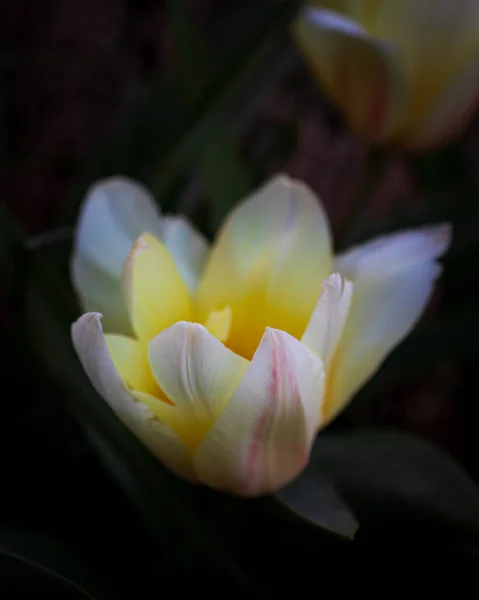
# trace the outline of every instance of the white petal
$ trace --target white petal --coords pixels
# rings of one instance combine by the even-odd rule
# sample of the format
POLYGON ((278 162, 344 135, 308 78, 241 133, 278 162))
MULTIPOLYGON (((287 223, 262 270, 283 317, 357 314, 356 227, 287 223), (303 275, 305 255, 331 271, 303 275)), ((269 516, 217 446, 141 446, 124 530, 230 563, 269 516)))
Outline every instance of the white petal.
POLYGON ((93 185, 88 192, 81 208, 74 243, 71 267, 72 279, 85 310, 102 312, 106 316, 105 325, 107 329, 119 333, 130 333, 128 316, 121 295, 120 279, 123 264, 135 239, 145 232, 149 232, 159 237, 161 233, 160 218, 152 197, 144 187, 123 177, 113 177, 93 185))
POLYGON ((439 257, 446 251, 450 244, 453 231, 448 223, 436 226, 427 226, 413 230, 406 230, 395 233, 382 235, 367 242, 354 246, 336 257, 336 263, 335 268, 344 276, 355 282, 363 273, 372 278, 376 272, 376 279, 380 279, 385 275, 403 271, 415 265, 419 261, 431 260, 439 257))
POLYGON ((272 492, 290 481, 301 472, 307 463, 323 397, 324 372, 322 362, 297 340, 284 332, 268 328, 241 382, 215 425, 193 456, 199 480, 212 487, 244 496, 253 496, 272 492))
POLYGON ((88 313, 81 316, 72 326, 72 336, 73 344, 83 367, 93 386, 97 391, 108 403, 120 419, 150 450, 164 465, 179 476, 191 481, 196 479, 192 462, 191 455, 175 433, 166 425, 158 420, 149 408, 134 398, 119 375, 110 357, 101 326, 101 315, 97 313, 88 313))
POLYGON ((127 312, 121 293, 120 279, 123 265, 135 240, 145 233, 150 233, 162 241, 171 253, 179 271, 190 291, 194 291, 207 254, 206 240, 182 217, 161 217, 153 197, 143 185, 123 177, 114 177, 99 182, 90 188, 81 207, 74 244, 71 266, 72 279, 83 305, 84 310, 101 312, 105 317, 103 325, 108 332, 131 334, 131 329, 127 312))
POLYGON ((360 23, 344 15, 328 9, 315 8, 311 7, 305 7, 303 14, 303 18, 315 25, 321 28, 329 28, 332 30, 340 31, 346 34, 350 34, 360 36, 368 36, 367 32, 360 23))
POLYGON ((165 216, 161 221, 161 237, 163 242, 173 256, 178 269, 190 291, 195 291, 208 254, 208 244, 206 238, 190 224, 188 220, 182 216, 165 216))
POLYGON ((186 417, 201 419, 205 417, 215 420, 227 404, 239 383, 249 363, 247 360, 237 355, 227 348, 201 325, 196 323, 178 322, 156 336, 149 344, 149 361, 158 384, 172 402, 185 413, 186 417))
POLYGON ((352 396, 377 370, 387 356, 411 330, 419 319, 432 293, 434 283, 442 270, 437 260, 449 247, 451 236, 451 227, 442 225, 388 235, 356 247, 337 258, 336 269, 343 275, 353 281, 354 293, 349 314, 328 379, 328 396, 323 412, 325 425, 342 409, 352 396))
POLYGON ((201 325, 193 323, 179 322, 162 332, 150 342, 148 355, 152 372, 162 391, 172 404, 168 405, 158 400, 152 400, 144 395, 140 397, 164 423, 168 424, 176 433, 192 454, 212 427, 233 394, 248 365, 248 361, 229 350, 201 325))
POLYGON ((346 279, 343 284, 341 276, 336 273, 323 282, 323 288, 316 307, 301 341, 309 348, 318 354, 322 361, 327 366, 334 355, 348 315, 352 298, 352 283, 346 279))

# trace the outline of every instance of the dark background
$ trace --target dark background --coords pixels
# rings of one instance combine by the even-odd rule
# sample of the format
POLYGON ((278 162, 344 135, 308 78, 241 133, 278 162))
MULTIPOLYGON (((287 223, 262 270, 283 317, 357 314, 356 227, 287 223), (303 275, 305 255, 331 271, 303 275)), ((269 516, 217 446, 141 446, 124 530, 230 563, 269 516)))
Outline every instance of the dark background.
MULTIPOLYGON (((162 122, 182 122, 176 88, 165 92, 164 86, 175 76, 176 56, 164 2, 153 0, 1 0, 0 9, 1 112, 0 117, 0 197, 30 237, 53 231, 51 237, 32 237, 65 273, 72 226, 83 187, 100 175, 126 171, 143 179, 155 169, 155 142, 163 153, 162 122), (143 145, 142 136, 154 117, 158 126, 143 145)), ((63 398, 78 387, 74 378, 60 391, 26 343, 23 318, 26 260, 23 252, 11 247, 1 286, 2 378, 2 409, 0 416, 0 594, 4 597, 84 597, 83 593, 51 574, 52 570, 96 593, 91 597, 140 598, 191 592, 218 595, 247 595, 223 571, 215 572, 207 556, 199 557, 176 540, 176 525, 159 539, 149 514, 129 497, 86 438, 63 398)), ((423 323, 432 323, 433 336, 414 338, 390 365, 388 378, 364 390, 332 427, 335 432, 376 425, 413 433, 434 442, 451 454, 476 481, 479 477, 477 355, 479 280, 477 253, 477 178, 479 121, 475 121, 461 137, 434 162, 397 155, 372 189, 367 222, 359 237, 410 222, 452 218, 464 234, 423 323), (437 317, 450 311, 464 318, 446 324, 437 317)), ((387 594, 402 583, 414 590, 425 584, 428 590, 474 573, 477 550, 463 554, 442 529, 425 522, 386 513, 373 519, 359 532, 354 546, 313 539, 299 527, 281 529, 273 517, 263 517, 260 505, 249 513, 243 536, 229 538, 244 567, 261 586, 265 595, 277 595, 289 587, 299 593, 378 592, 387 594)), ((307 181, 322 197, 335 228, 340 228, 365 168, 367 147, 353 136, 319 91, 284 31, 284 43, 263 74, 249 85, 244 100, 232 106, 227 120, 254 185, 280 170, 307 181)), ((214 48, 238 45, 267 2, 200 0, 191 3, 198 25, 214 48)), ((208 197, 193 161, 168 187, 164 204, 203 223, 208 197)), ((168 515, 159 510, 154 519, 168 521, 168 515)))

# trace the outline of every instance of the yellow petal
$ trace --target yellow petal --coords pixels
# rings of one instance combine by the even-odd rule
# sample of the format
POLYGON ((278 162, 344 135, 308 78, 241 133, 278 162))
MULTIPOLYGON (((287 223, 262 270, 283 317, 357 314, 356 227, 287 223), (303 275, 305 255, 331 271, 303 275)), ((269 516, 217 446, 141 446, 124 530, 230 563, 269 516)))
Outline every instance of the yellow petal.
POLYGON ((422 102, 427 104, 430 100, 423 91, 425 86, 430 88, 432 92, 442 86, 479 46, 479 6, 476 0, 463 0, 459 2, 452 0, 400 0, 381 0, 377 5, 374 18, 371 23, 370 34, 394 42, 401 50, 401 59, 412 88, 416 97, 413 101, 415 107, 422 102))
POLYGON ((449 247, 451 236, 450 226, 444 225, 386 235, 354 248, 337 258, 336 269, 354 283, 354 294, 348 318, 334 359, 328 373, 327 394, 323 415, 325 425, 341 411, 353 395, 378 369, 385 358, 404 338, 418 321, 432 293, 434 283, 442 270, 437 260, 449 247))
POLYGON ((133 328, 137 336, 141 339, 147 341, 172 324, 181 320, 190 320, 192 316, 192 305, 188 290, 176 267, 175 263, 170 253, 160 241, 150 234, 143 234, 135 243, 125 263, 123 273, 123 289, 133 328))
POLYGON ((230 399, 248 365, 248 361, 229 350, 201 325, 193 323, 180 322, 163 331, 149 343, 149 358, 152 370, 159 385, 178 410, 170 415, 175 421, 166 421, 190 449, 194 449, 200 443, 230 399))
POLYGON ((129 386, 136 390, 155 395, 160 395, 160 391, 152 372, 148 359, 148 347, 146 342, 120 335, 108 334, 105 338, 110 356, 116 368, 123 380, 127 382, 129 386))
POLYGON ((145 404, 137 401, 122 380, 111 359, 101 326, 101 315, 97 313, 88 313, 81 316, 72 326, 72 341, 80 361, 91 383, 96 390, 111 407, 120 419, 150 450, 164 465, 179 476, 191 481, 196 479, 191 455, 175 433, 168 426, 161 422, 145 404))
POLYGON ((290 481, 301 472, 307 463, 316 427, 316 421, 323 397, 323 384, 324 376, 322 362, 301 343, 286 333, 268 328, 242 380, 216 423, 194 455, 194 461, 199 480, 212 487, 244 496, 253 496, 273 492, 290 481))
POLYGON ((316 307, 301 341, 321 358, 325 366, 328 366, 335 353, 338 344, 350 309, 353 291, 351 281, 345 280, 343 284, 341 276, 335 272, 323 284, 322 291, 316 307))
POLYGON ((404 76, 401 70, 397 46, 386 41, 373 39, 360 24, 344 16, 329 10, 314 8, 305 8, 301 13, 294 30, 298 45, 323 88, 330 98, 341 110, 354 130, 359 134, 375 141, 385 141, 400 128, 406 116, 408 107, 408 94, 404 76))
POLYGON ((438 144, 460 130, 467 122, 477 107, 479 98, 479 53, 475 53, 463 69, 455 75, 439 93, 427 110, 412 123, 409 134, 403 142, 408 148, 419 149, 427 148, 438 144))
POLYGON ((222 342, 225 342, 229 335, 231 329, 232 317, 232 311, 230 307, 226 307, 221 310, 215 310, 210 313, 205 323, 205 328, 215 337, 222 342))
POLYGON ((75 232, 71 265, 72 280, 85 310, 104 313, 104 327, 111 332, 130 334, 131 329, 127 312, 121 293, 120 281, 123 264, 135 239, 144 232, 151 232, 160 236, 160 218, 152 197, 143 186, 123 177, 114 177, 98 182, 89 189, 81 207, 77 227, 75 232))
POLYGON ((198 301, 201 321, 205 322, 211 311, 231 307, 233 320, 227 344, 236 352, 246 357, 251 358, 267 326, 285 330, 298 338, 302 335, 319 296, 322 280, 330 273, 331 259, 331 243, 327 218, 318 200, 307 186, 281 176, 273 179, 234 210, 221 230, 210 254, 198 291, 198 301))

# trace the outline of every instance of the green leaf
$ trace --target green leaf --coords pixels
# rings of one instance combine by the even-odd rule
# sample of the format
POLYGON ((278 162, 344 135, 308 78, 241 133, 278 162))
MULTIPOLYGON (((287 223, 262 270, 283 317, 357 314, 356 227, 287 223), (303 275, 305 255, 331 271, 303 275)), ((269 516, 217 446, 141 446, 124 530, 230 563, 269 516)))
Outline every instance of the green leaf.
POLYGON ((9 585, 8 574, 16 573, 15 591, 21 589, 23 593, 35 590, 38 594, 42 590, 51 594, 55 593, 55 597, 69 597, 93 600, 97 598, 113 597, 110 587, 104 580, 100 582, 83 560, 68 547, 58 541, 37 533, 2 530, 0 532, 0 567, 3 593, 5 591, 4 586, 9 585))
POLYGON ((353 539, 359 526, 358 522, 349 507, 328 479, 321 474, 313 465, 309 465, 299 477, 289 485, 277 492, 276 499, 297 515, 311 523, 345 538, 353 539))
POLYGON ((312 461, 315 469, 328 477, 357 514, 362 526, 383 519, 401 518, 419 523, 433 522, 439 526, 455 529, 468 534, 479 535, 479 488, 460 465, 439 447, 412 435, 390 431, 358 431, 338 434, 321 434, 315 442, 312 461))
POLYGON ((283 50, 288 44, 288 36, 291 20, 298 8, 298 1, 283 1, 258 4, 253 20, 249 13, 244 17, 248 25, 238 41, 223 51, 228 60, 222 60, 222 56, 215 56, 215 60, 220 66, 202 91, 201 97, 185 110, 178 110, 178 95, 181 91, 175 81, 155 89, 145 89, 124 121, 119 131, 97 155, 93 157, 89 168, 73 191, 68 207, 70 218, 75 218, 78 206, 91 182, 106 176, 121 173, 144 182, 159 199, 168 191, 202 144, 209 138, 218 114, 225 114, 234 103, 239 109, 250 105, 253 96, 257 96, 271 81, 267 74, 284 58, 283 50))
MULTIPOLYGON (((209 134, 202 144, 198 145, 195 154, 208 196, 212 204, 211 219, 211 230, 215 230, 231 206, 248 194, 249 190, 248 175, 236 150, 225 116, 219 112, 211 123, 209 134)), ((181 80, 186 105, 190 105, 204 88, 213 71, 208 49, 202 38, 198 24, 194 22, 190 4, 185 0, 169 0, 168 6, 173 32, 175 48, 178 54, 181 80)))

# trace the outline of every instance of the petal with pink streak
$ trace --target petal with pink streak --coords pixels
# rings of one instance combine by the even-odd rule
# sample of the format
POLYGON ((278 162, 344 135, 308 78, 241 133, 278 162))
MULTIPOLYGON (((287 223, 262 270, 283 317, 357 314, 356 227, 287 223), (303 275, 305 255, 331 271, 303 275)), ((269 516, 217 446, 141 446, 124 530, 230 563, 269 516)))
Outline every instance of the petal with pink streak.
POLYGON ((195 466, 200 481, 212 487, 244 496, 255 496, 272 492, 290 481, 299 474, 307 463, 323 396, 324 371, 322 361, 296 339, 284 332, 268 328, 247 370, 230 401, 216 423, 194 455, 195 466))

